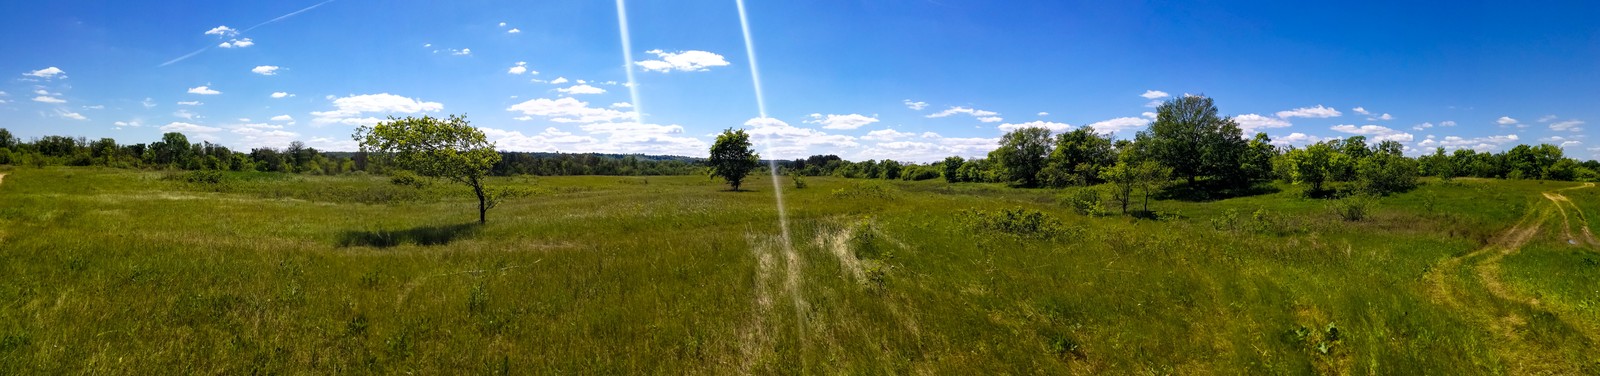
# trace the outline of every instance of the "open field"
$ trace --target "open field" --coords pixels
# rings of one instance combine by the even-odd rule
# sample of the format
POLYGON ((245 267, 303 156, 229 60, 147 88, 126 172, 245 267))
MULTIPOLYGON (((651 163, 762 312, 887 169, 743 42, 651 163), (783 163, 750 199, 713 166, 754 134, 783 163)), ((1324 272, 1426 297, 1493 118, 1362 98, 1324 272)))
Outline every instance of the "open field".
POLYGON ((744 192, 729 192, 705 177, 519 177, 492 182, 526 187, 534 194, 490 210, 487 225, 476 225, 475 200, 461 187, 406 188, 375 176, 324 177, 237 173, 220 185, 184 183, 159 172, 82 168, 1 170, 0 200, 0 374, 299 373, 634 373, 1251 374, 1600 374, 1600 255, 1589 217, 1600 212, 1600 189, 1579 183, 1459 179, 1380 199, 1367 221, 1346 222, 1290 185, 1275 193, 1209 202, 1155 201, 1161 220, 1082 216, 1058 203, 1057 191, 1012 189, 979 183, 892 182, 810 178, 808 189, 784 188, 793 238, 784 246, 769 179, 753 176, 744 192), (969 210, 997 211, 1013 208, 1037 209, 1061 221, 1053 237, 1019 236, 973 227, 969 210))

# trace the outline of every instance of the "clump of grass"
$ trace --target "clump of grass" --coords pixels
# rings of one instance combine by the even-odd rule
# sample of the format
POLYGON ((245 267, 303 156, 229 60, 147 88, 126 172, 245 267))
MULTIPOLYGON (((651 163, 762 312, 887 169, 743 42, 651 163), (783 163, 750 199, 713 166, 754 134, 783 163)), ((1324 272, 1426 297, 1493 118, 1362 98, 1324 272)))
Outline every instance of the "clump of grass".
POLYGON ((1060 201, 1067 206, 1072 208, 1074 212, 1081 215, 1098 217, 1109 215, 1110 212, 1106 209, 1103 202, 1104 198, 1100 190, 1092 188, 1078 188, 1069 190, 1060 198, 1060 201))
POLYGON ((1375 206, 1375 201, 1372 197, 1363 195, 1356 195, 1334 200, 1328 203, 1329 210, 1333 212, 1345 221, 1361 221, 1368 217, 1373 206, 1375 206))

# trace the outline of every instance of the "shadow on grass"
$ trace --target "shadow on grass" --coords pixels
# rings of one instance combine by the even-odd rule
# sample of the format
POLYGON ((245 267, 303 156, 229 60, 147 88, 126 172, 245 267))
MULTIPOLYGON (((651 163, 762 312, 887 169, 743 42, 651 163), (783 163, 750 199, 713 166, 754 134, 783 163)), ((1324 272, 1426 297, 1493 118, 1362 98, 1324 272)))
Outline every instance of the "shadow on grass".
POLYGON ((439 226, 424 226, 400 230, 345 231, 339 235, 338 243, 339 247, 367 246, 379 248, 387 248, 409 243, 424 246, 444 245, 476 232, 481 225, 475 222, 462 224, 439 226))
POLYGON ((1182 182, 1167 188, 1156 198, 1162 200, 1174 200, 1192 202, 1202 202, 1277 193, 1281 192, 1279 188, 1269 183, 1263 182, 1254 183, 1247 186, 1236 186, 1223 181, 1205 180, 1200 180, 1193 183, 1182 182))

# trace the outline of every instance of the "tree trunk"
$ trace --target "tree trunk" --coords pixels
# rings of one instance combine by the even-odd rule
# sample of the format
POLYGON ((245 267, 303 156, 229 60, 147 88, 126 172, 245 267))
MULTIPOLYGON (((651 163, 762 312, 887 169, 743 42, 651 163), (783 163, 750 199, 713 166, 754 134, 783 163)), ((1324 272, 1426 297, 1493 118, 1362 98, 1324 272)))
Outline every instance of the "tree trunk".
POLYGON ((478 178, 473 178, 471 181, 479 202, 479 213, 480 215, 479 224, 486 224, 487 199, 482 183, 478 178))

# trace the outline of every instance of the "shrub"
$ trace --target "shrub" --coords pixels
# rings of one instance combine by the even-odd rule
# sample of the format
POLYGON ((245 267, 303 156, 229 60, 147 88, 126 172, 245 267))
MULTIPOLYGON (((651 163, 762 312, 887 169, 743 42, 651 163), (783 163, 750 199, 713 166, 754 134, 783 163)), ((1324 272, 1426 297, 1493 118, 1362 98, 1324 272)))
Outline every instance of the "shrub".
POLYGON ((209 185, 219 185, 225 182, 228 178, 222 172, 215 170, 200 170, 168 175, 165 179, 194 184, 209 185))
POLYGON ((1362 195, 1357 195, 1331 201, 1328 205, 1329 209, 1346 221, 1361 221, 1367 217, 1375 203, 1371 197, 1362 195))
POLYGON ((808 185, 804 178, 798 173, 791 173, 790 177, 796 189, 804 189, 808 187, 808 185))
POLYGON ((1109 214, 1103 204, 1103 196, 1100 190, 1091 188, 1070 189, 1063 196, 1061 200, 1065 205, 1073 209, 1077 214, 1089 216, 1103 216, 1109 214))
POLYGON ((999 232, 1022 237, 1041 238, 1054 238, 1063 234, 1066 228, 1061 221, 1046 213, 1035 210, 1022 208, 1014 208, 992 213, 987 211, 972 209, 961 212, 961 221, 969 227, 978 230, 999 232))
POLYGON ((390 182, 395 185, 412 187, 415 188, 423 188, 427 186, 429 182, 428 180, 409 171, 401 170, 391 173, 390 182))

